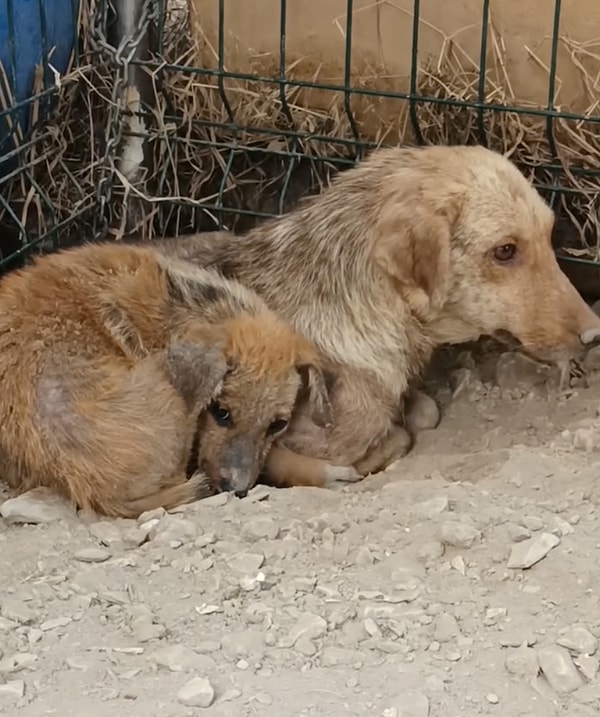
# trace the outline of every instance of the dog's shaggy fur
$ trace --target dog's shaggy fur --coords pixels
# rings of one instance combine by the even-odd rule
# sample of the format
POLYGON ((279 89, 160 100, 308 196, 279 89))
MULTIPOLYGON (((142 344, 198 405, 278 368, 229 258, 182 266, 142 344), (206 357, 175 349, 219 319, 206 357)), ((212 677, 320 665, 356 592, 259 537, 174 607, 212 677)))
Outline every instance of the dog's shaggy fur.
POLYGON ((319 347, 338 377, 333 392, 335 422, 329 430, 315 426, 307 415, 300 415, 280 443, 298 454, 312 457, 310 463, 287 461, 290 474, 312 475, 316 485, 323 482, 317 458, 356 468, 361 475, 382 468, 406 453, 411 441, 402 427, 401 405, 412 377, 418 376, 436 346, 501 333, 515 336, 528 353, 549 361, 575 358, 587 341, 598 338, 600 322, 559 269, 550 242, 554 214, 531 185, 508 159, 482 147, 458 147, 380 149, 354 168, 339 175, 322 195, 306 200, 295 212, 266 222, 240 238, 221 233, 156 242, 158 250, 201 265, 214 267, 256 291, 272 309, 319 347))
POLYGON ((315 347, 277 318, 253 292, 212 272, 166 258, 151 249, 105 244, 69 250, 38 259, 30 266, 5 277, 0 284, 0 476, 19 492, 44 485, 55 489, 79 507, 112 516, 134 517, 154 507, 170 508, 223 489, 243 494, 255 483, 273 440, 285 431, 299 395, 316 422, 326 426, 331 420, 327 390, 315 347), (199 425, 199 444, 195 462, 200 470, 188 480, 187 468, 199 425))

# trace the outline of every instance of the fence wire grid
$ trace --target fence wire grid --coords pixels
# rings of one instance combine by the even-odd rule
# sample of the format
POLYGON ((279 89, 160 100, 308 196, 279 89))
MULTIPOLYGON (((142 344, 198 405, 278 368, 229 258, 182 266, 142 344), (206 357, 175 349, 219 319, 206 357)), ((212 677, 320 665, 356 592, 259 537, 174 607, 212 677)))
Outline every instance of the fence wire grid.
MULTIPOLYGON (((353 52, 354 29, 364 7, 356 0, 344 0, 338 79, 322 78, 317 71, 304 77, 298 69, 303 63, 288 54, 289 19, 294 0, 273 0, 278 12, 276 52, 270 52, 268 62, 237 67, 230 60, 231 45, 228 25, 243 0, 189 0, 195 17, 182 0, 144 0, 136 9, 135 20, 123 37, 123 9, 129 0, 68 0, 78 35, 68 70, 60 77, 52 64, 51 48, 44 45, 31 97, 12 104, 6 89, 0 95, 0 132, 4 122, 11 130, 0 145, 0 271, 19 265, 32 254, 93 240, 134 236, 146 238, 225 228, 240 232, 267 218, 289 210, 302 196, 322 190, 332 175, 349 167, 375 147, 388 144, 477 143, 508 153, 556 211, 555 248, 565 260, 600 266, 600 205, 597 188, 600 175, 600 111, 565 112, 557 102, 557 59, 562 40, 562 0, 554 0, 545 103, 539 106, 509 102, 494 82, 490 46, 496 42, 492 20, 493 0, 480 0, 479 49, 474 65, 457 71, 456 48, 432 63, 419 53, 423 25, 421 0, 410 2, 409 72, 401 82, 374 67, 370 80, 357 75, 353 52), (199 9, 210 6, 211 37, 202 36, 199 9), (25 111, 29 121, 25 133, 18 123, 25 111), (320 98, 318 110, 309 105, 316 92, 320 98)), ((0 78, 9 89, 16 70, 5 67, 0 78)), ((19 1, 8 0, 8 16, 19 1)), ((38 0, 39 12, 44 16, 44 0, 38 0)))

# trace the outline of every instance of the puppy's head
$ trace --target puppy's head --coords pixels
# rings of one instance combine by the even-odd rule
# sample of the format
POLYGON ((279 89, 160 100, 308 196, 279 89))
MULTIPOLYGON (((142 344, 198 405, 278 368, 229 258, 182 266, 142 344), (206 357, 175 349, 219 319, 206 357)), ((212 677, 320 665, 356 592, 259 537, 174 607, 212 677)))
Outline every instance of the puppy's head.
POLYGON ((229 368, 224 378, 222 390, 200 418, 198 466, 209 476, 216 490, 233 492, 243 497, 255 484, 269 450, 274 441, 286 431, 297 403, 306 401, 312 410, 312 418, 318 425, 329 425, 332 419, 327 387, 316 349, 281 321, 266 312, 258 316, 242 315, 228 322, 225 353, 229 368))
POLYGON ((550 241, 554 218, 553 213, 533 187, 510 161, 501 155, 481 147, 430 147, 425 149, 396 151, 394 166, 391 154, 382 160, 389 163, 373 237, 373 257, 434 341, 438 343, 455 343, 476 338, 481 335, 512 335, 528 353, 543 360, 562 360, 575 357, 600 337, 600 321, 577 293, 557 264, 550 241))

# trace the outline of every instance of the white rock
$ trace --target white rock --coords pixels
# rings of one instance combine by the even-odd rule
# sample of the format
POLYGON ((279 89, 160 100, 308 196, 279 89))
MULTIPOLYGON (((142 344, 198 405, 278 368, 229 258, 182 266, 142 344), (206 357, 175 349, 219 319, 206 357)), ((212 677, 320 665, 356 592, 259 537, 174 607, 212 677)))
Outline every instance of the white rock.
POLYGON ((585 678, 591 682, 595 680, 598 674, 600 667, 600 659, 598 655, 579 655, 574 658, 575 663, 585 678))
POLYGON ((425 694, 418 692, 407 692, 394 699, 394 703, 389 709, 393 711, 389 714, 397 715, 397 717, 429 717, 430 711, 429 701, 425 694))
POLYGON ((34 610, 33 610, 25 603, 15 599, 4 596, 0 602, 0 613, 4 618, 23 625, 29 625, 36 621, 37 616, 34 610))
POLYGON ((441 524, 440 535, 442 543, 457 548, 470 548, 475 542, 481 538, 481 532, 471 525, 455 520, 448 520, 441 524))
POLYGON ((24 696, 25 692, 25 681, 17 680, 15 681, 9 681, 3 684, 0 684, 0 706, 4 703, 16 701, 24 696))
POLYGON ((206 708, 210 707, 214 701, 215 697, 215 691, 208 679, 200 677, 194 677, 181 687, 177 694, 177 698, 180 703, 187 706, 206 708))
POLYGON ((557 644, 579 654, 591 655, 595 653, 598 647, 598 640, 585 626, 576 624, 560 630, 559 636, 557 640, 557 644))
POLYGON ((88 547, 90 548, 85 548, 78 551, 73 555, 74 559, 81 562, 96 563, 104 562, 111 557, 111 553, 100 548, 94 547, 88 547))
POLYGON ((551 687, 559 694, 566 694, 574 691, 582 687, 584 683, 573 662, 567 650, 559 647, 542 649, 538 651, 538 658, 541 669, 551 687))
POLYGON ((148 537, 154 544, 171 547, 172 542, 177 542, 179 545, 193 542, 198 536, 199 531, 196 523, 179 515, 165 514, 153 528, 149 532, 148 537))
POLYGON ((303 613, 299 618, 294 626, 290 631, 288 635, 288 640, 285 641, 287 646, 293 646, 302 637, 312 640, 321 637, 327 630, 327 622, 320 616, 310 613, 303 613))
POLYGON ((249 575, 254 577, 264 563, 265 559, 264 555, 259 553, 238 553, 238 554, 231 556, 227 561, 231 570, 241 575, 249 575))
POLYGON ((538 655, 534 649, 528 647, 526 642, 519 647, 508 654, 505 660, 505 665, 508 672, 524 679, 530 680, 537 676, 540 668, 538 655))
POLYGON ((535 516, 524 516, 522 520, 522 524, 527 528, 532 531, 537 531, 541 530, 544 526, 543 521, 539 517, 535 516))
POLYGON ((528 569, 548 555, 551 550, 560 544, 560 538, 550 533, 544 532, 513 546, 508 560, 507 567, 517 569, 528 569))
POLYGON ((61 520, 66 520, 74 518, 76 514, 74 507, 66 502, 54 492, 46 488, 35 488, 16 497, 4 501, 0 506, 0 515, 9 523, 27 523, 32 524, 49 523, 61 520))
POLYGON ((244 536, 254 540, 258 540, 262 539, 273 540, 279 536, 280 529, 273 519, 266 517, 251 520, 244 524, 242 532, 244 536))
POLYGON ((38 660, 37 655, 30 653, 16 653, 8 657, 6 657, 0 661, 0 674, 8 674, 17 672, 23 669, 29 668, 38 660))
POLYGON ((48 620, 44 622, 40 625, 40 629, 44 632, 60 628, 65 627, 72 622, 72 618, 68 616, 64 616, 48 620))
POLYGON ((102 545, 110 547, 115 546, 120 546, 122 539, 122 535, 118 521, 100 520, 90 524, 88 527, 89 534, 102 545))
POLYGON ((508 531, 510 539, 515 543, 519 543, 530 538, 532 533, 526 527, 512 523, 508 524, 508 531))
POLYGON ((414 509, 415 515, 424 520, 432 519, 449 510, 449 499, 445 496, 440 496, 415 504, 414 509))
POLYGON ((173 672, 187 672, 191 671, 200 672, 205 672, 215 667, 215 663, 213 659, 205 655, 200 655, 190 648, 184 645, 178 644, 166 646, 156 651, 147 658, 155 664, 168 669, 173 672))

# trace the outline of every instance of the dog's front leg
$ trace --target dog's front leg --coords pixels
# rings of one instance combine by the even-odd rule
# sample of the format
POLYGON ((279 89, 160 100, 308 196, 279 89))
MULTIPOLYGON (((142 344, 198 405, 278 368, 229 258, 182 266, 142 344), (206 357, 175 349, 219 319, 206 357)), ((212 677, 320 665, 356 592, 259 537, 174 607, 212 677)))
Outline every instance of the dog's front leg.
POLYGON ((286 488, 299 486, 310 487, 330 487, 337 482, 355 482, 361 480, 362 475, 351 466, 345 466, 335 465, 326 460, 300 454, 282 446, 274 445, 269 454, 264 469, 264 482, 277 488, 286 488))

